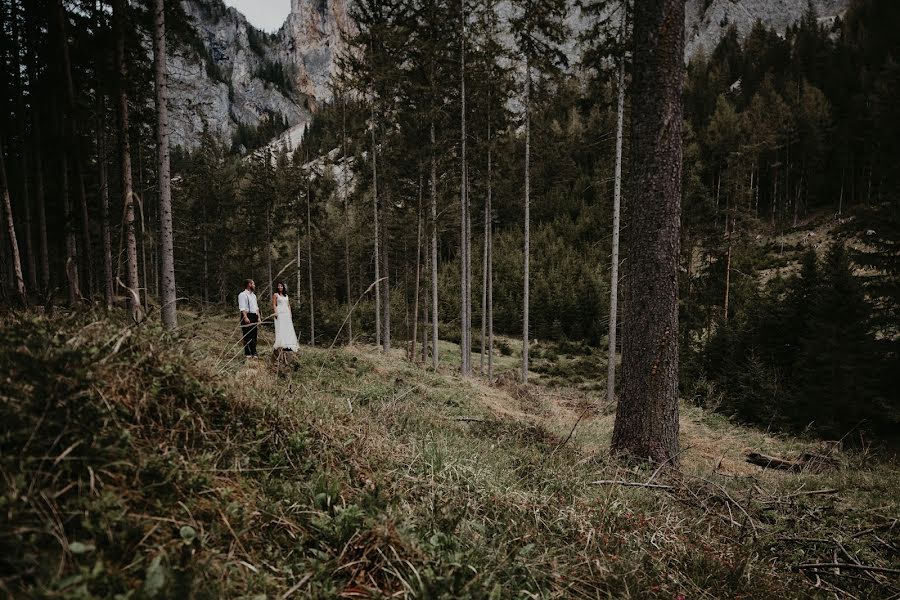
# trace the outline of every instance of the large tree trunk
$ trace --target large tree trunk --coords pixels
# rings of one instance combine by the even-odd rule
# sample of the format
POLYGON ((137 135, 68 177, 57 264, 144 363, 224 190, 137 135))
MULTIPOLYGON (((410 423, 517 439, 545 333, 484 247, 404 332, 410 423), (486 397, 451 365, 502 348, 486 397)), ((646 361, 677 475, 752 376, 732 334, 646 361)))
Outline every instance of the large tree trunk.
POLYGON ((131 318, 137 321, 142 320, 143 314, 140 297, 140 285, 138 273, 137 243, 135 229, 134 193, 129 132, 129 112, 127 88, 128 75, 125 53, 125 0, 113 0, 113 17, 115 33, 115 60, 118 77, 118 91, 117 106, 119 151, 120 157, 124 220, 124 229, 126 241, 126 296, 131 318))
POLYGON ((523 336, 521 378, 523 383, 527 383, 529 366, 529 322, 530 262, 530 99, 532 79, 531 74, 530 61, 526 60, 525 114, 525 159, 524 198, 524 229, 523 308, 523 336))
POLYGON ((684 31, 684 0, 661 0, 634 4, 634 64, 632 85, 633 187, 628 209, 627 248, 628 255, 624 313, 623 382, 612 439, 612 451, 661 462, 676 462, 678 453, 678 351, 677 260, 679 247, 682 150, 682 102, 684 31))
POLYGON ((176 285, 175 280, 171 193, 168 118, 168 95, 166 58, 165 0, 155 0, 154 60, 156 101, 158 122, 157 132, 158 174, 161 260, 162 302, 161 314, 164 327, 172 331, 177 325, 176 306, 176 285))
POLYGON ((7 236, 6 240, 10 246, 13 275, 13 282, 17 298, 22 307, 27 307, 27 298, 19 250, 13 217, 3 152, 3 140, 0 136, 0 190, 2 194, 4 224, 7 236))
POLYGON ((610 287, 610 303, 608 363, 607 382, 607 401, 613 401, 615 396, 616 345, 618 304, 619 245, 623 141, 625 82, 625 64, 623 58, 619 68, 618 83, 616 148, 613 216, 612 231, 612 241, 610 287))
POLYGON ((431 313, 430 317, 432 326, 432 365, 434 370, 438 370, 439 362, 438 305, 438 258, 437 225, 437 177, 435 131, 433 120, 430 125, 431 163, 430 186, 431 202, 431 313))

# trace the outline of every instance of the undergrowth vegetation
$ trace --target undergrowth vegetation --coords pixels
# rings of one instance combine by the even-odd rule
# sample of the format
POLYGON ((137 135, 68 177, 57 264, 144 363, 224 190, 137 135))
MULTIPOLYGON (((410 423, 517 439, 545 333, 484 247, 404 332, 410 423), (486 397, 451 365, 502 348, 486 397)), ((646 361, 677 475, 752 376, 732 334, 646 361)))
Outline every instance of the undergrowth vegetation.
MULTIPOLYGON (((839 590, 860 597, 890 596, 898 590, 897 472, 894 463, 862 454, 842 455, 832 472, 792 474, 764 472, 738 460, 745 446, 782 453, 803 448, 803 440, 773 437, 733 426, 719 415, 688 406, 683 417, 681 470, 618 463, 605 454, 613 416, 583 389, 484 383, 420 369, 397 354, 385 356, 362 347, 327 350, 302 348, 288 370, 276 371, 267 360, 245 364, 234 359, 232 319, 183 314, 182 331, 170 339, 151 325, 135 326, 108 316, 6 316, 0 358, 0 483, 0 589, 15 597, 132 598, 306 597, 531 598, 825 597, 839 590), (883 570, 810 569, 802 564, 835 562, 833 555, 883 570), (624 487, 622 480, 658 487, 624 487)), ((573 349, 570 360, 588 361, 573 349)))

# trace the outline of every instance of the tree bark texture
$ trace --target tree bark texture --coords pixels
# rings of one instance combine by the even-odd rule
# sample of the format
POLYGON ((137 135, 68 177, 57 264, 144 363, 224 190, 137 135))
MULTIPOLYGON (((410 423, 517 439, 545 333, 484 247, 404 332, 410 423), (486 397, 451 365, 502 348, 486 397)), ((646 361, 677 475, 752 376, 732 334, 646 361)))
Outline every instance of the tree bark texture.
POLYGON ((607 378, 607 401, 613 401, 615 397, 616 345, 617 331, 618 297, 619 253, 622 168, 625 85, 625 69, 624 57, 619 67, 618 82, 616 148, 614 184, 614 192, 610 287, 610 303, 608 363, 607 378))
POLYGON ((7 236, 6 240, 10 246, 14 288, 19 302, 23 308, 27 306, 27 299, 19 249, 13 215, 3 152, 3 141, 0 137, 0 192, 2 192, 3 214, 7 236))
POLYGON ((117 107, 119 155, 120 155, 125 237, 126 255, 126 293, 129 310, 134 320, 139 320, 143 317, 140 296, 140 284, 138 274, 137 244, 135 226, 134 195, 130 140, 129 135, 129 112, 127 88, 128 73, 125 52, 125 0, 113 0, 113 17, 115 32, 115 65, 118 76, 117 107))
POLYGON ((678 451, 678 349, 677 262, 679 246, 682 155, 682 98, 685 1, 681 0, 659 0, 652 2, 636 2, 634 9, 634 41, 632 95, 632 118, 633 186, 627 213, 625 296, 628 300, 624 307, 623 384, 615 422, 612 444, 612 451, 660 462, 676 462, 678 451))
POLYGON ((157 115, 157 155, 160 232, 160 271, 162 282, 162 299, 161 316, 164 327, 169 330, 174 330, 177 325, 176 304, 176 292, 171 195, 168 111, 168 89, 166 63, 166 45, 165 0, 155 0, 154 55, 155 87, 157 115))

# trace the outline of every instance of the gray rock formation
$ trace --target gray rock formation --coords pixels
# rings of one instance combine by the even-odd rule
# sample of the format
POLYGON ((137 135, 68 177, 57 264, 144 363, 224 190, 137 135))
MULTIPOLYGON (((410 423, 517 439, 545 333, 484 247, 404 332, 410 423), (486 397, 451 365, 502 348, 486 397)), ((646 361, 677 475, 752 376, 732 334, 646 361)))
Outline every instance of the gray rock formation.
POLYGON ((283 54, 278 36, 271 36, 254 29, 240 12, 226 6, 219 0, 182 0, 182 5, 193 23, 202 52, 184 49, 170 55, 168 61, 170 77, 173 144, 191 148, 196 146, 204 127, 226 139, 230 139, 240 124, 256 127, 279 114, 290 126, 300 126, 309 122, 311 115, 307 107, 308 103, 301 90, 281 89, 275 82, 264 80, 285 66, 282 61, 283 54))
MULTIPOLYGON (((292 0, 292 10, 281 29, 274 35, 257 32, 241 13, 224 5, 221 0, 181 0, 186 12, 191 17, 204 52, 175 54, 169 57, 172 99, 173 143, 191 148, 197 145, 199 133, 205 128, 229 140, 240 124, 256 126, 278 114, 291 126, 278 142, 295 148, 304 129, 318 105, 331 99, 330 79, 338 67, 336 58, 343 52, 345 34, 356 32, 348 12, 352 0, 292 0), (265 70, 269 79, 279 68, 288 84, 285 90, 262 77, 265 70)), ((821 18, 831 18, 845 11, 851 0, 686 0, 686 60, 701 50, 711 52, 729 26, 734 25, 741 36, 746 35, 757 20, 782 31, 802 17, 810 2, 821 18)), ((587 27, 575 0, 571 0, 571 10, 567 22, 573 34, 564 49, 572 65, 576 64, 580 54, 576 36, 587 27)), ((512 11, 510 3, 504 0, 498 6, 502 21, 507 21, 512 11)))

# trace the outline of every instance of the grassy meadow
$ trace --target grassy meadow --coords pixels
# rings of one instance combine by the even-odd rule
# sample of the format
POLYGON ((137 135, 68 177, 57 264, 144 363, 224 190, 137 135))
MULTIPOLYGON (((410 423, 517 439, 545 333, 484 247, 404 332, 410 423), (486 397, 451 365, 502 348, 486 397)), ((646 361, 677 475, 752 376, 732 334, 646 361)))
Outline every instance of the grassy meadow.
POLYGON ((608 456, 615 409, 604 399, 605 360, 538 345, 532 385, 515 383, 519 345, 509 339, 510 355, 495 357, 498 383, 458 377, 459 347, 444 342, 439 373, 409 362, 400 348, 386 355, 369 346, 300 349, 289 367, 276 367, 269 354, 272 332, 260 335, 261 360, 243 361, 234 316, 183 312, 176 335, 167 337, 154 324, 130 325, 117 315, 5 315, 0 363, 0 511, 0 593, 19 598, 727 598, 900 598, 900 469, 894 457, 870 450, 832 452, 833 464, 801 472, 766 470, 744 461, 747 450, 785 458, 822 450, 815 440, 772 435, 733 424, 721 415, 682 403, 680 468, 626 463, 608 456))

